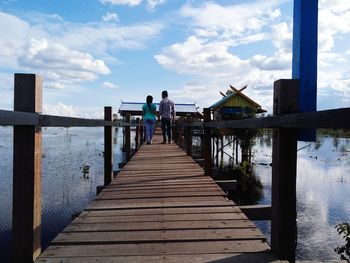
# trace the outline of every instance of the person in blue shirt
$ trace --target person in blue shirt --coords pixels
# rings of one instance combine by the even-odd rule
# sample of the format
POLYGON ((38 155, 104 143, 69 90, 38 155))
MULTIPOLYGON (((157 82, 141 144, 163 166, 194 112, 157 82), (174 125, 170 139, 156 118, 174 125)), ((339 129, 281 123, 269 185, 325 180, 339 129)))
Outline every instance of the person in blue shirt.
POLYGON ((155 125, 157 117, 156 109, 156 105, 152 103, 153 101, 153 97, 149 95, 148 95, 146 99, 146 103, 144 104, 142 108, 143 116, 143 121, 145 125, 146 131, 146 140, 147 144, 151 144, 153 142, 152 141, 154 130, 155 125))

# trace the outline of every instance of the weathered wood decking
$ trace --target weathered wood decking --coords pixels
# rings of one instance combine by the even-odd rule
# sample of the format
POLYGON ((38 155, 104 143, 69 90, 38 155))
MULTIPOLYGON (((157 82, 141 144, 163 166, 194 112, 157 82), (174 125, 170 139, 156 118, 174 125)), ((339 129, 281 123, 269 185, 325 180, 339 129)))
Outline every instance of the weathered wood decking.
POLYGON ((279 262, 272 254, 261 232, 255 227, 232 201, 226 199, 225 194, 215 183, 211 178, 204 176, 203 170, 175 144, 160 145, 161 136, 155 136, 154 145, 143 145, 118 175, 79 216, 54 239, 50 247, 45 250, 36 262, 195 262, 279 262))

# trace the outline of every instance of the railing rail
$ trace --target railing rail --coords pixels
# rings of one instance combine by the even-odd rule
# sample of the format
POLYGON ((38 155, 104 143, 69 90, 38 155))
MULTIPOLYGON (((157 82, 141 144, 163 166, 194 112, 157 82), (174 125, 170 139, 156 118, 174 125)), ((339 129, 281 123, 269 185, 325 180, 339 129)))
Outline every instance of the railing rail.
MULTIPOLYGON (((339 108, 341 109, 336 109, 313 112, 296 113, 281 115, 256 118, 250 119, 232 120, 212 121, 209 123, 199 121, 195 122, 174 123, 173 126, 197 128, 243 128, 247 129, 254 128, 318 128, 341 129, 350 129, 350 108, 339 108)), ((70 117, 57 116, 15 111, 0 110, 0 125, 34 125, 44 127, 104 127, 108 126, 123 127, 139 127, 144 125, 142 123, 124 122, 115 122, 96 119, 90 119, 70 117)))

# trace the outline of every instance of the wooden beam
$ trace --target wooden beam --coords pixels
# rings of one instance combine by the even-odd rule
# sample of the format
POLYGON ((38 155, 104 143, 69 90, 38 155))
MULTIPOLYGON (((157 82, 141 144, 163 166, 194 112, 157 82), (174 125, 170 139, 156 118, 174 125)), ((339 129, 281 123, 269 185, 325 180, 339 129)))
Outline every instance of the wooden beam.
POLYGON ((227 190, 236 190, 237 188, 237 180, 215 180, 215 184, 216 182, 222 189, 226 191, 227 190))
MULTIPOLYGON (((113 145, 112 126, 106 126, 108 127, 104 127, 104 186, 106 186, 110 184, 113 177, 113 145)), ((112 107, 109 106, 104 108, 104 120, 107 121, 112 121, 112 107)))
MULTIPOLYGON (((131 135, 130 126, 126 127, 125 128, 125 147, 126 161, 128 162, 130 160, 131 156, 131 135)), ((126 122, 129 123, 130 123, 131 119, 131 115, 130 114, 126 114, 126 122)))
MULTIPOLYGON (((204 164, 205 175, 211 177, 212 175, 212 171, 211 142, 211 128, 207 127, 204 128, 203 145, 203 156, 205 161, 204 164)), ((210 122, 211 120, 211 113, 209 108, 205 108, 203 109, 204 113, 204 121, 206 124, 210 122)))
POLYGON ((239 207, 243 213, 247 216, 249 220, 255 221, 266 220, 271 220, 271 206, 269 205, 249 205, 247 206, 239 206, 239 207))
MULTIPOLYGON (((33 125, 25 126, 14 126, 13 178, 12 243, 12 262, 32 262, 41 254, 41 170, 42 148, 42 137, 41 128, 33 125)), ((42 109, 42 80, 38 75, 30 74, 15 74, 14 81, 14 110, 16 111, 41 113, 42 109)))
POLYGON ((0 125, 38 125, 39 123, 39 114, 35 113, 24 112, 14 111, 0 110, 0 125))
MULTIPOLYGON (((281 259, 291 262, 295 262, 295 253, 297 232, 296 217, 296 176, 297 154, 297 129, 289 128, 279 128, 274 131, 273 140, 272 165, 272 211, 271 234, 271 246, 274 253, 281 259)), ((297 111, 298 91, 298 83, 294 80, 279 80, 274 83, 274 101, 278 106, 274 107, 274 114, 284 114, 297 111)))
POLYGON ((135 142, 135 151, 137 151, 139 147, 139 141, 140 127, 138 125, 140 122, 140 118, 137 118, 136 121, 137 126, 136 127, 135 142))
POLYGON ((186 129, 186 153, 188 156, 192 156, 192 134, 191 129, 192 128, 188 127, 186 129))
POLYGON ((315 128, 350 129, 350 123, 349 119, 350 113, 350 108, 341 108, 343 109, 325 110, 326 111, 311 112, 288 114, 279 116, 275 116, 260 118, 247 119, 241 120, 219 121, 213 121, 209 123, 204 123, 203 125, 204 127, 223 128, 275 128, 279 127, 284 128, 315 128))
POLYGON ((97 127, 112 126, 113 124, 112 120, 108 121, 95 119, 89 119, 70 117, 57 116, 45 115, 40 115, 40 125, 44 127, 97 127))

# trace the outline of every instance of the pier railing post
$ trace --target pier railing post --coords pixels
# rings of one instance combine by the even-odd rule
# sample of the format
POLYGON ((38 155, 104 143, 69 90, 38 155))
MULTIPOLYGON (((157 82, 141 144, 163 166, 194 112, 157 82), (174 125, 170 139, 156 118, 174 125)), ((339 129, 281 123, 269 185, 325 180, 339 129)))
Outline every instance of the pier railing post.
MULTIPOLYGON (((42 138, 41 127, 31 126, 14 126, 13 176, 13 209, 12 214, 13 218, 12 223, 12 262, 32 262, 41 254, 41 182, 42 138)), ((14 81, 14 110, 16 111, 41 113, 42 109, 42 81, 40 76, 33 74, 15 74, 14 81)))
POLYGON ((192 156, 192 132, 191 127, 186 127, 186 153, 188 156, 192 156))
POLYGON ((181 149, 183 145, 183 140, 182 127, 181 123, 179 123, 178 130, 178 144, 181 149))
POLYGON ((130 160, 131 156, 131 126, 130 128, 131 116, 129 112, 127 115, 126 113, 126 123, 130 126, 126 126, 125 129, 125 144, 126 162, 128 162, 130 160))
POLYGON ((144 126, 142 122, 139 122, 143 125, 140 126, 140 145, 142 145, 144 141, 145 136, 144 133, 144 126))
POLYGON ((136 121, 136 127, 135 142, 135 151, 137 151, 139 147, 139 140, 140 126, 139 127, 140 123, 140 118, 137 118, 136 121))
MULTIPOLYGON (((104 129, 104 186, 106 186, 110 184, 113 176, 113 156, 112 151, 113 153, 112 147, 113 143, 112 136, 112 126, 105 126, 104 129)), ((112 107, 109 106, 104 108, 104 120, 107 121, 112 121, 112 107)))
MULTIPOLYGON (((272 210, 271 233, 271 247, 276 256, 283 260, 287 260, 290 262, 295 262, 296 234, 297 229, 296 220, 297 216, 296 211, 296 176, 297 154, 297 129, 289 128, 279 128, 274 131, 273 142, 272 165, 272 210)), ((273 110, 275 115, 294 113, 298 111, 298 80, 279 80, 274 83, 274 106, 273 110)))
MULTIPOLYGON (((209 127, 204 127, 203 149, 204 161, 204 165, 205 175, 212 177, 212 169, 211 150, 211 128, 209 127)), ((204 117, 204 124, 210 122, 211 118, 210 113, 210 109, 206 108, 203 109, 204 117)))

